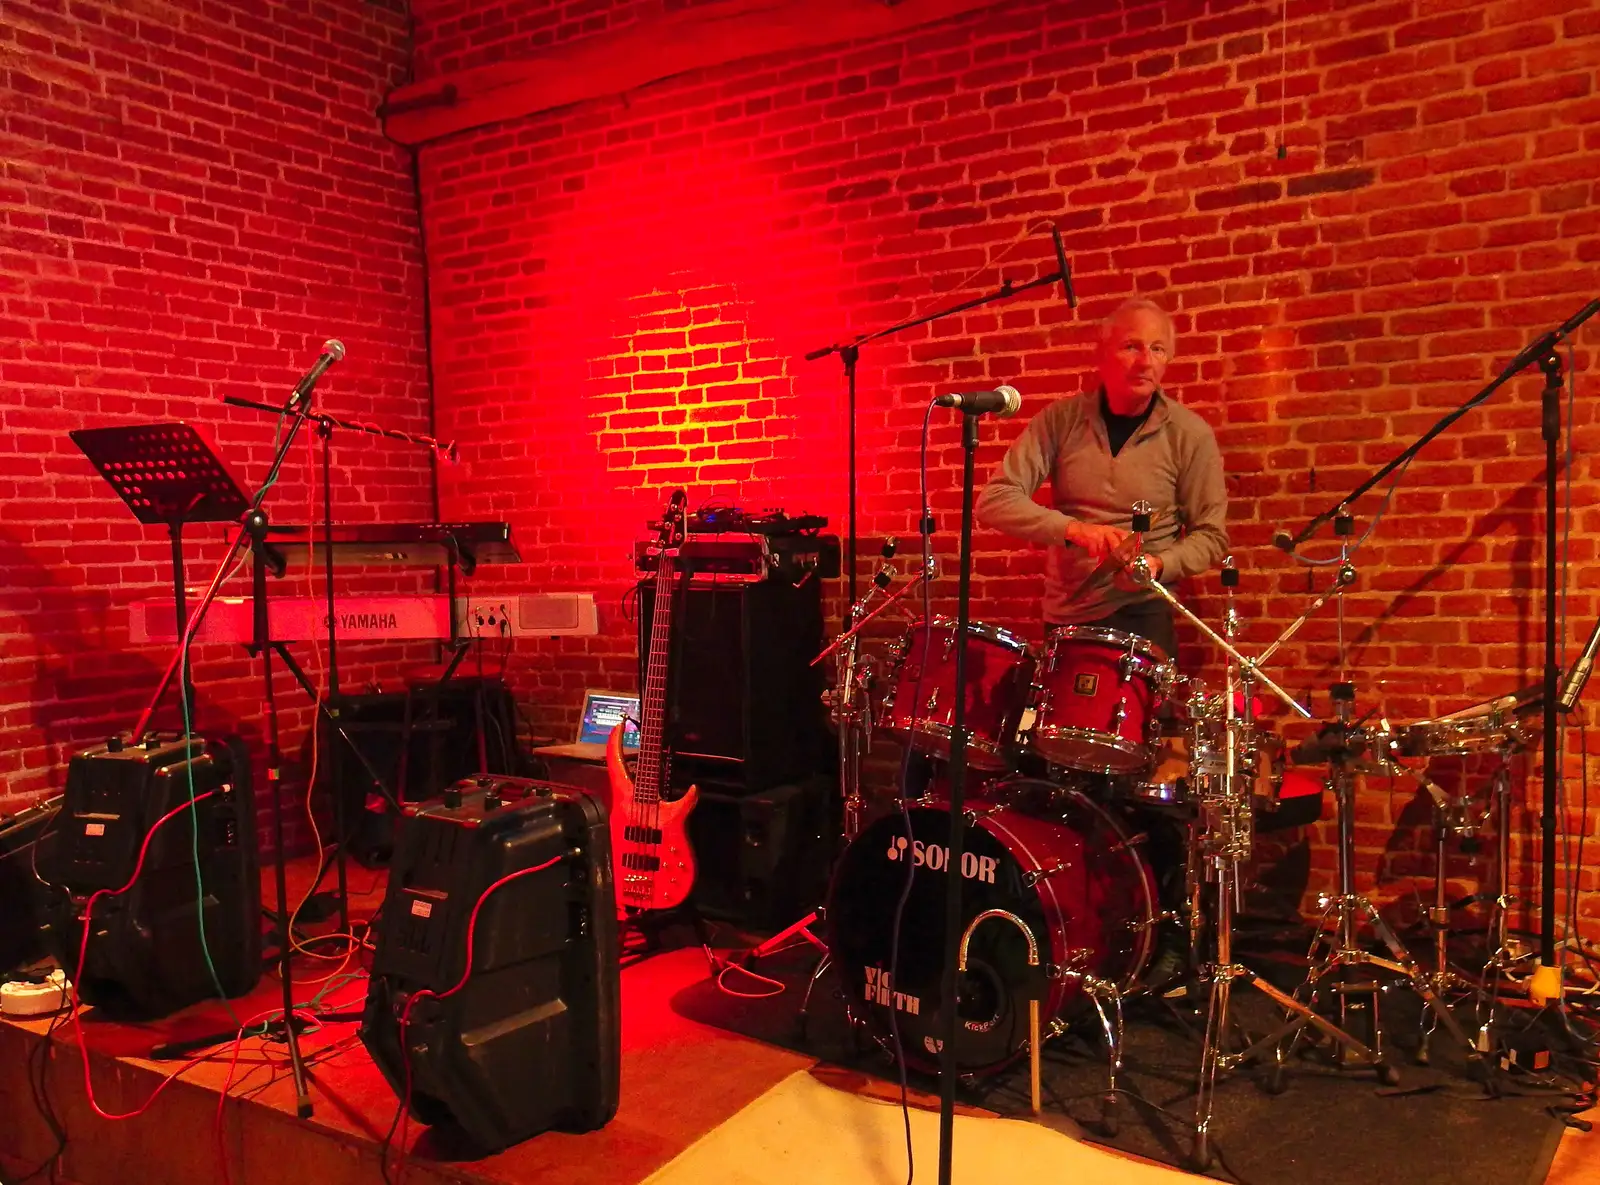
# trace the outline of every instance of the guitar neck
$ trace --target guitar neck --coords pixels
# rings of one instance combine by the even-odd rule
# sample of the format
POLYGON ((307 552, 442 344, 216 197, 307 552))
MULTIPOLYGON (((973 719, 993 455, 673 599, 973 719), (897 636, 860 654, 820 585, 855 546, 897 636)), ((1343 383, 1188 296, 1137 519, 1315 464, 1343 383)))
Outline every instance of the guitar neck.
POLYGON ((665 707, 670 644, 672 584, 674 565, 667 549, 663 548, 658 562, 649 653, 641 703, 641 726, 640 747, 634 786, 635 802, 651 803, 659 801, 668 778, 668 760, 663 741, 665 707))

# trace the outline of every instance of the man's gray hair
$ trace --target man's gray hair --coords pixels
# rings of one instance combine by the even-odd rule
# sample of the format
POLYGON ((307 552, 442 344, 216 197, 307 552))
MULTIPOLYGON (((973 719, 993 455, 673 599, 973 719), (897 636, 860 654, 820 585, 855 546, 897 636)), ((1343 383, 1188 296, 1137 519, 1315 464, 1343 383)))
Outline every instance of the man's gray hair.
POLYGON ((1137 311, 1146 311, 1154 313, 1160 317, 1165 327, 1169 354, 1174 353, 1176 341, 1175 327, 1171 315, 1161 306, 1148 298, 1134 297, 1126 300, 1100 322, 1098 342, 1102 348, 1112 336, 1116 325, 1125 315, 1137 311))

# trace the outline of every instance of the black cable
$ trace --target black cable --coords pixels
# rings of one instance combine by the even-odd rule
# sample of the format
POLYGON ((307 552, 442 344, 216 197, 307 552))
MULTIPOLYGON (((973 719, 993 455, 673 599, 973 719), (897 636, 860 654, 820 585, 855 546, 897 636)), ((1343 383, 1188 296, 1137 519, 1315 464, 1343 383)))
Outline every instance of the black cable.
POLYGON ((60 1160, 68 1147, 68 1135, 49 1097, 48 1084, 49 1054, 53 1035, 67 1011, 61 1010, 53 1016, 40 1043, 30 1055, 26 1069, 30 1091, 35 1105, 57 1143, 56 1149, 39 1165, 17 1179, 14 1185, 22 1185, 46 1173, 54 1182, 60 1160))
POLYGON ((385 1185, 396 1185, 390 1176, 388 1163, 394 1137, 407 1106, 407 1100, 401 1099, 397 1105, 391 1124, 380 1146, 380 1175, 385 1185))

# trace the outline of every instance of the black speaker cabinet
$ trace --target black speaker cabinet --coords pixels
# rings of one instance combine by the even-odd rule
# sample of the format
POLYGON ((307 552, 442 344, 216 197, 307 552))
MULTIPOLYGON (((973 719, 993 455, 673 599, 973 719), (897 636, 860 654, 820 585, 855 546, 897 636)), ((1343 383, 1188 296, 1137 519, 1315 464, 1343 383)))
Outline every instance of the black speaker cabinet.
POLYGON ((6 903, 0 910, 0 979, 44 957, 45 912, 49 901, 47 890, 33 876, 34 860, 38 860, 41 868, 48 864, 54 823, 62 800, 58 797, 13 815, 0 816, 0 902, 6 903))
POLYGON ((722 793, 704 787, 689 820, 689 833, 696 860, 695 901, 704 915, 733 921, 756 930, 778 930, 820 905, 826 897, 830 867, 838 836, 833 779, 820 775, 807 780, 753 793, 722 793))
MULTIPOLYGON (((822 647, 821 581, 809 579, 799 587, 777 580, 748 583, 680 582, 676 587, 666 713, 666 738, 674 753, 674 785, 682 788, 699 779, 740 786, 748 793, 800 780, 831 768, 832 750, 822 696, 826 668, 808 665, 822 647)), ((638 587, 640 687, 649 651, 655 584, 643 581, 638 587)))
POLYGON ((40 868, 44 879, 68 891, 54 895, 48 913, 48 939, 53 953, 70 975, 78 968, 84 899, 97 890, 121 888, 134 874, 141 847, 150 839, 142 870, 127 893, 98 900, 93 911, 85 965, 77 987, 84 1000, 113 1012, 148 1017, 162 1016, 223 991, 229 998, 247 993, 260 978, 262 956, 256 813, 248 758, 241 742, 169 737, 134 745, 118 739, 77 754, 70 761, 61 810, 40 868), (190 800, 192 773, 193 794, 207 796, 150 833, 155 822, 190 800), (196 849, 204 897, 197 888, 196 849))
POLYGON ((500 1150, 549 1128, 588 1131, 608 1123, 617 1109, 620 1067, 618 934, 606 815, 597 798, 574 788, 520 778, 496 777, 464 781, 437 798, 407 808, 391 868, 360 1036, 397 1095, 405 1099, 409 1059, 411 1113, 421 1122, 455 1130, 483 1152, 500 1150), (402 1051, 400 1021, 413 994, 425 989, 444 998, 423 995, 410 1007, 402 1051), (468 975, 468 930, 476 910, 468 975), (554 866, 531 872, 554 857, 554 866))
POLYGON ((437 796, 445 787, 480 771, 479 733, 482 729, 483 757, 490 772, 520 773, 516 766, 514 706, 507 688, 497 679, 478 679, 464 672, 441 685, 421 688, 411 694, 390 692, 342 696, 337 704, 341 725, 360 755, 324 722, 324 754, 338 745, 338 762, 324 761, 324 770, 337 766, 338 788, 349 853, 369 868, 389 864, 394 836, 394 818, 374 781, 373 773, 392 791, 410 802, 437 796))

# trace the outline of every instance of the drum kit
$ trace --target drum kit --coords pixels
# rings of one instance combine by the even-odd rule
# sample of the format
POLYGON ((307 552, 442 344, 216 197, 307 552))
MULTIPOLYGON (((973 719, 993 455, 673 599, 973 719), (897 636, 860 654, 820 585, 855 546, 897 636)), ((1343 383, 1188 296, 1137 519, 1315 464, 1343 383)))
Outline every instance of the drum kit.
MULTIPOLYGON (((1423 1001, 1422 1061, 1433 1029, 1444 1028, 1489 1089, 1494 1001, 1514 956, 1507 932, 1508 760, 1530 740, 1518 720, 1540 701, 1521 695, 1404 728, 1354 719, 1354 684, 1344 678, 1330 691, 1337 718, 1292 747, 1262 719, 1264 694, 1307 722, 1312 714, 1267 674, 1266 663, 1314 612, 1335 601, 1343 654, 1343 590, 1354 581, 1347 514, 1338 522, 1342 553, 1333 586, 1257 658, 1240 652, 1233 558, 1223 565, 1224 621, 1215 630, 1154 579, 1137 553, 1125 557, 1128 577, 1165 601, 1226 659, 1220 687, 1178 673, 1171 657, 1145 638, 1097 625, 1051 629, 1041 648, 996 625, 972 622, 962 640, 955 621, 924 612, 881 657, 862 652, 862 629, 932 576, 932 561, 891 596, 888 565, 848 614, 845 631, 817 658, 835 661, 835 682, 826 696, 838 732, 846 839, 825 909, 826 950, 801 1005, 802 1023, 814 985, 830 964, 838 974, 852 1025, 920 1070, 936 1072, 942 1047, 946 888, 959 873, 962 886, 956 1063, 963 1078, 976 1079, 1030 1057, 1038 1111, 1040 1045, 1087 1018, 1106 1041, 1109 1074, 1101 1121, 1114 1130, 1125 999, 1179 992, 1206 1015, 1197 1079, 1193 1164, 1212 1162, 1210 1127, 1218 1078, 1250 1062, 1264 1067, 1266 1089, 1277 1090, 1299 1045, 1314 1044, 1340 1066, 1372 1068, 1385 1084, 1396 1080, 1377 1013, 1380 991, 1388 984, 1405 984, 1423 1001), (1258 825, 1310 802, 1319 808, 1326 789, 1337 806, 1338 888, 1325 896, 1302 983, 1286 992, 1245 965, 1234 952, 1234 932, 1258 825), (1434 805, 1440 862, 1437 894, 1427 917, 1436 937, 1431 968, 1419 963, 1355 883, 1355 783, 1359 774, 1415 777, 1434 805), (1481 981, 1467 982, 1450 968, 1444 862, 1446 841, 1490 827, 1498 835, 1498 895, 1490 912, 1489 965, 1481 981), (861 756, 874 734, 895 737, 908 749, 907 768, 896 810, 868 822, 861 789, 861 756), (1489 752, 1501 757, 1485 811, 1436 787, 1420 766, 1434 755, 1489 752), (968 780, 959 867, 952 867, 948 769, 957 693, 955 654, 964 645, 968 780), (1247 1036, 1233 1014, 1233 996, 1246 987, 1262 993, 1282 1023, 1266 1035, 1247 1036), (1480 1030, 1470 1035, 1444 998, 1475 989, 1480 1030), (1175 950, 1188 971, 1153 979, 1159 952, 1175 950)), ((1135 533, 1149 520, 1143 506, 1133 508, 1135 533)))

